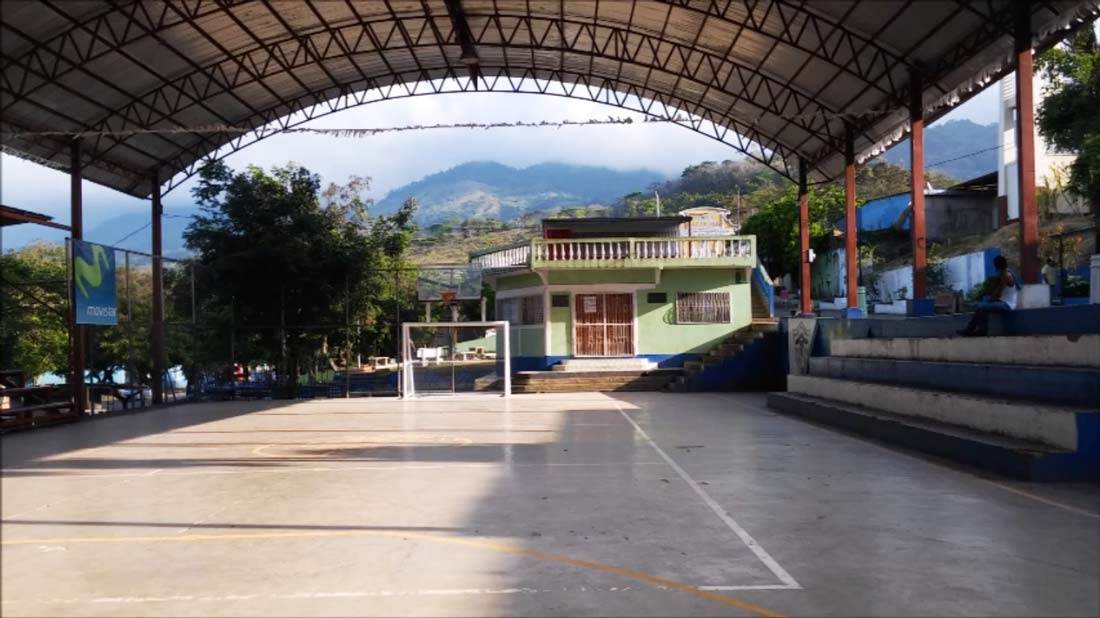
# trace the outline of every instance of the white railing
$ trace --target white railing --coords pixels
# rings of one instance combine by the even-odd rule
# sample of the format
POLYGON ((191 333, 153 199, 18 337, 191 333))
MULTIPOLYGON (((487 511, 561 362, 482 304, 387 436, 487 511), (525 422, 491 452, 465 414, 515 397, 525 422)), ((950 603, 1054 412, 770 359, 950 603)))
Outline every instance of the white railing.
POLYGON ((470 261, 484 270, 493 270, 508 269, 529 266, 531 245, 527 242, 491 249, 471 255, 470 261))
POLYGON ((662 238, 579 239, 539 240, 533 242, 533 258, 535 262, 654 260, 683 259, 752 258, 752 239, 744 237, 699 237, 691 238, 670 237, 662 238))

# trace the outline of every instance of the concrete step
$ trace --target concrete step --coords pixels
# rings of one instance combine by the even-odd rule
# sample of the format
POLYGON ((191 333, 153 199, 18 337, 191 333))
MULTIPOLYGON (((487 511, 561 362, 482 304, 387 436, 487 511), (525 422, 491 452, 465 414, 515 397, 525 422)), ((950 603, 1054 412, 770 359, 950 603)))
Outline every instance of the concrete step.
POLYGON ((932 361, 1057 366, 1100 368, 1100 334, 1060 335, 967 338, 959 337, 875 338, 837 339, 831 342, 830 355, 835 356, 932 361))
POLYGON ((545 371, 523 371, 515 373, 513 377, 513 382, 538 379, 551 379, 555 380, 617 378, 650 376, 657 377, 670 378, 681 374, 681 368, 657 368, 645 371, 629 370, 585 371, 565 371, 561 370, 545 371))
POLYGON ((907 387, 827 378, 805 375, 789 375, 788 392, 866 407, 915 418, 922 418, 1070 450, 1100 450, 1100 413, 1050 405, 907 387))
POLYGON ((810 374, 818 377, 879 383, 972 394, 989 397, 1019 399, 1068 406, 1100 407, 1100 372, 1095 369, 1033 365, 916 361, 888 359, 831 356, 810 358, 810 374))
POLYGON ((1041 444, 973 430, 931 420, 905 416, 817 397, 791 393, 773 393, 768 396, 768 406, 772 409, 942 457, 991 470, 1019 479, 1035 481, 1087 480, 1100 478, 1100 468, 1095 453, 1091 456, 1041 444))
POLYGON ((779 322, 776 318, 753 318, 751 324, 752 331, 760 332, 774 332, 778 330, 779 322))
POLYGON ((566 359, 550 368, 555 371, 576 372, 615 371, 646 371, 659 368, 656 362, 643 358, 582 358, 578 359, 566 359))

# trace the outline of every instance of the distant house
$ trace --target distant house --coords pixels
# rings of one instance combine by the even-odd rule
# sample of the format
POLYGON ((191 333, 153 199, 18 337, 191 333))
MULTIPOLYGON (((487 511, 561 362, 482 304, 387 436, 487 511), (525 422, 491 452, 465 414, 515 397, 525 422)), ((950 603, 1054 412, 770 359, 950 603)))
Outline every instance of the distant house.
POLYGON ((496 318, 511 322, 512 371, 544 370, 563 360, 585 358, 630 358, 651 360, 650 366, 678 367, 712 349, 737 330, 751 325, 754 317, 770 317, 767 276, 758 266, 754 236, 736 236, 723 209, 692 209, 697 212, 666 217, 546 219, 541 222, 541 237, 512 245, 471 253, 471 262, 481 266, 486 282, 496 291, 496 318))

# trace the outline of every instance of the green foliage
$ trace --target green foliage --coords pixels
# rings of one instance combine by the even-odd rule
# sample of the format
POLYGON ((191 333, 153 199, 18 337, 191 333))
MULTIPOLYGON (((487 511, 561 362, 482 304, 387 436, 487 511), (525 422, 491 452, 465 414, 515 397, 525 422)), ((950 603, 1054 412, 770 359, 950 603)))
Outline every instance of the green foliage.
MULTIPOLYGON (((744 234, 757 235, 757 249, 769 272, 774 275, 796 272, 799 264, 799 208, 797 187, 789 186, 780 197, 762 208, 747 221, 742 230, 744 234)), ((809 191, 810 245, 818 253, 825 251, 832 236, 832 223, 844 215, 845 197, 843 190, 835 186, 826 186, 809 191)))
POLYGON ((1036 58, 1036 66, 1050 82, 1038 111, 1037 120, 1040 133, 1047 142, 1059 150, 1077 153, 1077 158, 1071 166, 1066 188, 1079 195, 1086 197, 1094 209, 1100 207, 1100 46, 1091 27, 1082 27, 1071 39, 1044 52, 1036 58))
POLYGON ((53 372, 64 374, 68 365, 67 298, 67 280, 65 251, 64 246, 42 243, 35 243, 0 256, 0 281, 3 297, 0 303, 0 347, 3 351, 0 366, 22 370, 31 380, 42 373, 53 372))
MULTIPOLYGON (((344 186, 332 184, 320 193, 320 177, 293 163, 267 172, 255 166, 237 173, 218 161, 204 168, 193 194, 203 210, 184 234, 187 244, 196 254, 198 285, 209 293, 202 295, 200 313, 211 318, 206 327, 227 338, 234 325, 249 336, 239 338, 236 353, 239 362, 273 363, 284 376, 298 375, 300 366, 318 367, 339 357, 353 342, 343 341, 342 329, 315 329, 317 325, 344 325, 346 316, 366 322, 369 339, 377 343, 393 337, 381 305, 401 292, 379 269, 401 266, 414 232, 415 199, 408 199, 393 215, 378 217, 369 215, 370 201, 361 197, 370 181, 355 176, 344 186)), ((211 357, 225 359, 224 353, 211 357)))
MULTIPOLYGON (((862 199, 869 200, 892 195, 911 192, 911 171, 907 168, 903 168, 880 159, 875 159, 865 164, 857 166, 856 181, 857 193, 862 199)), ((944 188, 958 183, 957 180, 935 170, 926 170, 925 181, 937 188, 944 188)))

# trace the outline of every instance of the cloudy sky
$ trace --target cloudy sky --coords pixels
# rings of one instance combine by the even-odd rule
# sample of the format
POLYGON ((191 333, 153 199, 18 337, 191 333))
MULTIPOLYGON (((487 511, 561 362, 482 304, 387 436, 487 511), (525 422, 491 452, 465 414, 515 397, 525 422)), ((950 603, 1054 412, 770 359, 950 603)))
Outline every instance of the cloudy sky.
MULTIPOLYGON (((725 145, 681 127, 662 124, 622 126, 481 130, 455 129, 394 133, 365 138, 337 138, 326 136, 286 135, 269 138, 226 159, 233 168, 253 164, 269 167, 292 160, 320 174, 325 181, 342 181, 354 173, 372 178, 371 196, 377 199, 393 189, 424 176, 471 160, 493 160, 518 168, 548 161, 605 166, 620 169, 648 168, 673 178, 686 166, 703 161, 737 158, 739 154, 725 145)), ((340 112, 314 121, 309 127, 360 128, 442 123, 561 120, 632 116, 641 121, 641 115, 585 101, 530 94, 469 93, 426 96, 376 103, 340 112)), ((0 203, 51 215, 59 222, 68 223, 68 175, 7 155, 0 156, 0 203)), ((148 201, 130 197, 86 181, 84 185, 85 230, 121 214, 149 212, 148 201)), ((984 125, 996 121, 996 86, 980 94, 944 119, 966 118, 984 125)), ((36 226, 23 225, 3 229, 5 251, 36 238, 60 240, 65 234, 36 226)), ((164 196, 166 212, 193 206, 188 182, 164 196)), ((148 250, 148 233, 142 232, 124 245, 128 248, 148 250)), ((117 230, 119 238, 132 230, 117 230)), ((92 238, 102 243, 113 240, 92 238)))

